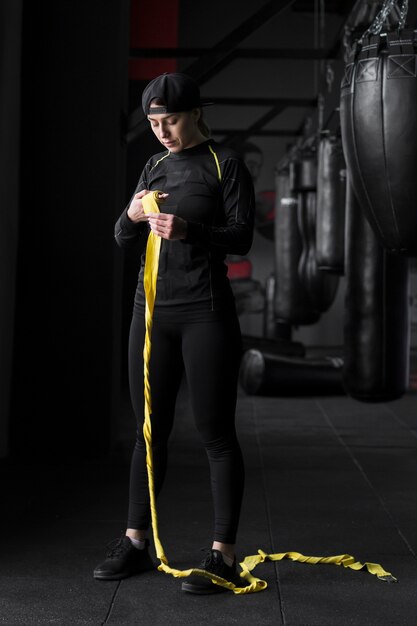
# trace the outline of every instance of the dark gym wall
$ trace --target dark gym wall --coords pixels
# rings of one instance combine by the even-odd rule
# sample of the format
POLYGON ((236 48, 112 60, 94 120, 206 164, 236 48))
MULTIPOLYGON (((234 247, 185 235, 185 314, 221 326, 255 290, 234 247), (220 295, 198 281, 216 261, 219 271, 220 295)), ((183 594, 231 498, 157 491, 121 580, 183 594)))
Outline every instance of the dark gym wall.
POLYGON ((7 456, 9 451, 8 441, 12 355, 13 345, 16 271, 18 226, 18 193, 19 149, 20 75, 21 25, 22 5, 20 0, 4 0, 0 4, 0 169, 0 458, 7 456))
POLYGON ((22 38, 21 190, 15 339, 11 421, 11 453, 33 456, 92 456, 104 454, 109 450, 112 429, 117 428, 118 391, 120 363, 120 321, 121 257, 116 253, 113 235, 114 223, 124 203, 126 147, 121 139, 127 103, 129 0, 107 3, 97 0, 38 4, 24 0, 22 38))

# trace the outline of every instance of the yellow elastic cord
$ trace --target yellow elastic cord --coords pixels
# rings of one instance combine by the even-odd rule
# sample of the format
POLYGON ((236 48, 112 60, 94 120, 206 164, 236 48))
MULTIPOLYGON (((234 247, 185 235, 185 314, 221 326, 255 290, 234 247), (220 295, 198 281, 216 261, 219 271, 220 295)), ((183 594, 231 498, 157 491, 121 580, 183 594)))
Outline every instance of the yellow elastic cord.
MULTIPOLYGON (((252 593, 264 590, 267 586, 267 582, 254 577, 251 573, 257 565, 266 561, 279 561, 285 559, 306 563, 317 564, 321 563, 338 565, 355 570, 365 569, 382 581, 397 582, 396 578, 377 564, 371 563, 361 563, 349 555, 323 557, 305 556, 297 552, 288 552, 269 555, 259 549, 257 555, 248 556, 240 563, 241 569, 242 586, 239 587, 228 581, 204 570, 198 569, 178 570, 170 567, 159 537, 153 470, 151 416, 151 392, 149 378, 149 364, 151 349, 151 336, 153 312, 156 293, 156 287, 161 239, 151 231, 148 238, 144 274, 144 287, 146 299, 145 320, 146 331, 143 355, 144 359, 144 408, 145 416, 143 430, 146 446, 147 454, 146 458, 148 477, 153 537, 157 557, 160 561, 159 570, 178 578, 187 577, 194 574, 207 578, 216 584, 231 590, 236 594, 243 594, 252 593)), ((159 191, 154 191, 141 198, 145 213, 159 213, 159 191)), ((217 157, 212 150, 219 169, 217 157)))
MULTIPOLYGON (((146 300, 145 313, 145 338, 143 354, 144 364, 144 415, 145 413, 143 432, 146 444, 147 455, 146 459, 153 532, 154 540, 158 558, 162 560, 166 559, 159 539, 155 498, 153 468, 151 422, 151 394, 149 378, 149 364, 151 348, 151 334, 154 305, 156 293, 156 282, 158 270, 161 239, 150 230, 147 243, 144 276, 144 288, 146 300)), ((159 214, 158 197, 159 192, 155 191, 144 196, 142 202, 145 213, 155 212, 159 214)))
MULTIPOLYGON (((144 361, 144 410, 145 416, 143 430, 147 454, 146 458, 148 478, 153 536, 157 557, 160 561, 159 570, 177 577, 186 577, 195 574, 208 578, 214 583, 228 588, 238 593, 243 593, 245 588, 237 588, 234 584, 204 570, 198 569, 178 570, 170 567, 159 537, 153 470, 152 440, 151 417, 152 410, 151 405, 151 392, 149 378, 149 365, 151 349, 151 339, 152 321, 156 291, 156 285, 161 239, 151 231, 147 241, 144 275, 144 287, 146 300, 145 317, 145 339, 143 355, 144 361)), ((145 213, 159 213, 158 201, 160 192, 154 191, 141 198, 145 213)))
MULTIPOLYGON (((250 582, 253 578, 250 573, 257 565, 266 561, 280 561, 286 559, 303 563, 318 564, 332 564, 342 566, 357 571, 366 569, 370 573, 377 576, 378 579, 388 582, 397 582, 397 579, 390 573, 386 571, 378 564, 366 562, 362 564, 352 556, 347 554, 335 556, 324 557, 306 556, 296 552, 288 552, 269 555, 262 550, 258 550, 258 554, 246 557, 240 564, 243 571, 240 575, 250 582)), ((258 579, 253 580, 258 581, 258 579)))

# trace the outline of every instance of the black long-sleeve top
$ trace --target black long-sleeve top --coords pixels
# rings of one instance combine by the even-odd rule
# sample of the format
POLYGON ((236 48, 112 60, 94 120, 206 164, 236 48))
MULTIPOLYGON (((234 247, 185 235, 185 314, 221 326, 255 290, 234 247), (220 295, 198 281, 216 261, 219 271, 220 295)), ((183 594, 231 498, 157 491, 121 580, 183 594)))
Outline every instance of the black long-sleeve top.
MULTIPOLYGON (((193 304, 209 310, 218 310, 229 304, 233 296, 227 275, 226 254, 246 254, 252 246, 255 204, 252 178, 242 158, 234 151, 210 139, 196 146, 177 153, 165 152, 159 153, 150 158, 142 172, 134 194, 144 189, 161 191, 170 194, 160 207, 161 212, 176 214, 187 221, 187 237, 180 240, 162 240, 160 254, 155 308, 193 304)), ((149 228, 146 222, 134 223, 126 216, 130 202, 117 221, 115 227, 115 238, 118 245, 123 248, 137 245, 142 253, 141 266, 134 305, 144 306, 143 279, 145 253, 144 246, 149 228)))

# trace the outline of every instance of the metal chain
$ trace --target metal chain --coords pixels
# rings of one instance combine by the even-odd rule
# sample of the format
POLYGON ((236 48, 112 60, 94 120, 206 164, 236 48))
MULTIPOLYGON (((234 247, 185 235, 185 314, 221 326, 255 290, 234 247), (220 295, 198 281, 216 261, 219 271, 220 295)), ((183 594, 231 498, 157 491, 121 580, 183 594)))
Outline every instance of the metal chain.
POLYGON ((392 11, 397 0, 384 0, 383 5, 379 13, 375 17, 373 22, 368 29, 368 33, 374 34, 378 34, 380 33, 385 22, 388 16, 392 11))
POLYGON ((408 0, 403 0, 402 4, 400 8, 400 19, 398 25, 398 29, 403 29, 405 26, 407 16, 408 12, 408 0))
MULTIPOLYGON (((380 33, 388 16, 391 14, 398 0, 384 0, 383 5, 380 11, 376 16, 374 20, 367 30, 362 34, 361 41, 366 35, 373 34, 375 35, 380 33)), ((405 23, 408 11, 408 0, 402 0, 401 6, 397 7, 399 11, 399 18, 397 28, 400 29, 404 28, 405 23)))

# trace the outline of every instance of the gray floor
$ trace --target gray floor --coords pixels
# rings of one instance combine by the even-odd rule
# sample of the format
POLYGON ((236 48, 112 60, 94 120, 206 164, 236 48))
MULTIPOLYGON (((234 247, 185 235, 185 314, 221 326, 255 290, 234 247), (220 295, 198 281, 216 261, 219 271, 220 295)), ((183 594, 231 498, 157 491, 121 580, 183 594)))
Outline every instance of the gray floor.
MULTIPOLYGON (((76 461, 52 468, 46 463, 19 469, 10 464, 1 467, 2 492, 8 494, 2 517, 0 580, 0 623, 22 626, 36 624, 176 625, 253 624, 300 626, 388 625, 414 626, 417 622, 417 393, 412 389, 399 400, 381 404, 364 404, 344 395, 297 398, 249 397, 241 389, 238 402, 238 428, 246 462, 247 476, 238 548, 240 558, 261 549, 268 553, 294 551, 311 556, 350 554, 362 562, 377 562, 399 579, 397 583, 384 583, 365 571, 358 572, 333 565, 308 565, 287 560, 259 565, 255 573, 269 584, 264 592, 239 597, 229 592, 211 597, 194 596, 180 592, 180 581, 160 572, 151 572, 120 582, 99 582, 92 579, 92 569, 103 556, 107 542, 123 533, 127 494, 128 460, 131 447, 132 421, 127 420, 118 455, 106 462, 85 464, 76 461)), ((212 518, 207 465, 190 416, 184 387, 178 403, 178 414, 172 439, 168 479, 158 504, 161 538, 171 565, 185 569, 201 559, 200 548, 209 545, 212 518)))

